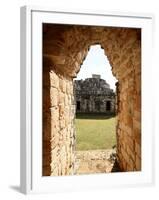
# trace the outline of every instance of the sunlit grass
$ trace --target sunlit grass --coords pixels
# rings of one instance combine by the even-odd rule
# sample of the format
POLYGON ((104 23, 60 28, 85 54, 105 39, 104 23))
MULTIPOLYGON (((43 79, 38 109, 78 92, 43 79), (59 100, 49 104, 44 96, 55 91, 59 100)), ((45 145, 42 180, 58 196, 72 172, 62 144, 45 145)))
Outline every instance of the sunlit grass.
POLYGON ((109 149, 116 145, 116 137, 115 128, 116 124, 115 117, 113 116, 109 116, 98 114, 78 114, 75 121, 76 123, 76 150, 84 150, 103 149, 109 149))

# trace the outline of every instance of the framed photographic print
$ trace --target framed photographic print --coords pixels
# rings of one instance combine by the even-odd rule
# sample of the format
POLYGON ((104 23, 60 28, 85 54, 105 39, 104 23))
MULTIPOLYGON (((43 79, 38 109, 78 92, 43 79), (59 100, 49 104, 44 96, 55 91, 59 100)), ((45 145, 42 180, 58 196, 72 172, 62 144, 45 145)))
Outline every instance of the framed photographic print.
POLYGON ((21 192, 26 193, 49 192, 84 190, 109 187, 149 185, 153 183, 154 170, 153 165, 153 138, 151 86, 150 76, 152 64, 152 37, 153 17, 149 14, 122 13, 101 11, 82 11, 76 10, 70 11, 26 6, 21 8, 21 192))

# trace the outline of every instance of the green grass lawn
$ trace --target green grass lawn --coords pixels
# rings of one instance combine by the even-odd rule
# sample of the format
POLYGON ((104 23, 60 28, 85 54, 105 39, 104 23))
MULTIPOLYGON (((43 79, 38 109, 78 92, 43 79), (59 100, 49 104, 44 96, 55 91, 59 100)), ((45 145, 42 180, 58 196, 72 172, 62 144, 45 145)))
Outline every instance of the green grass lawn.
POLYGON ((103 114, 78 114, 77 113, 75 123, 76 121, 76 150, 86 150, 105 149, 109 149, 116 145, 116 141, 115 128, 116 124, 115 117, 113 116, 107 116, 103 114))

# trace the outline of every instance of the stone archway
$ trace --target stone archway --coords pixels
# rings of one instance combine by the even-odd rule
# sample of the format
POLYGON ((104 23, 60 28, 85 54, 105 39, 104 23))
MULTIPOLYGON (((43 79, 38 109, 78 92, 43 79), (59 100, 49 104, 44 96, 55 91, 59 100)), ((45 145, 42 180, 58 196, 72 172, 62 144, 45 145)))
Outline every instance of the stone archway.
POLYGON ((141 29, 123 28, 101 27, 66 25, 62 25, 44 24, 43 27, 43 175, 65 175, 74 174, 74 167, 75 159, 74 155, 75 141, 75 130, 74 126, 75 106, 73 91, 73 78, 76 77, 82 63, 87 55, 89 47, 94 44, 100 44, 104 50, 112 67, 112 73, 118 79, 117 92, 117 152, 119 165, 122 171, 136 171, 141 170, 141 86, 141 29))

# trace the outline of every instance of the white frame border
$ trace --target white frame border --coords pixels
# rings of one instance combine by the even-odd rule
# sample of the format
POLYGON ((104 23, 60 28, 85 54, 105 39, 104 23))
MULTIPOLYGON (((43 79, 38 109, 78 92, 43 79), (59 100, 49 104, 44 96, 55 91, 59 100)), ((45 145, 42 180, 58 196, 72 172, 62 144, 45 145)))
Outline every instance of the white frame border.
MULTIPOLYGON (((152 52, 152 32, 154 15, 150 14, 127 13, 99 11, 77 10, 69 11, 71 10, 43 8, 32 6, 26 6, 21 8, 21 192, 26 193, 55 192, 78 190, 83 189, 104 189, 107 187, 150 185, 154 182, 154 167, 153 169, 154 161, 154 132, 151 119, 153 119, 151 115, 143 115, 144 122, 149 119, 150 122, 146 128, 144 128, 144 133, 149 132, 145 129, 151 130, 152 136, 148 136, 150 143, 148 155, 149 161, 151 160, 152 164, 150 164, 146 174, 141 172, 131 172, 107 174, 107 180, 111 180, 109 185, 103 182, 105 174, 91 175, 56 177, 41 177, 36 172, 40 173, 40 167, 37 171, 38 163, 42 161, 34 158, 37 155, 42 155, 37 152, 41 147, 41 143, 35 143, 36 139, 40 140, 40 136, 38 139, 36 133, 32 134, 33 126, 35 126, 35 130, 40 130, 35 122, 37 115, 34 116, 35 102, 40 95, 42 90, 35 94, 38 84, 41 84, 41 79, 37 78, 41 76, 41 71, 36 69, 37 63, 41 65, 41 61, 39 62, 34 58, 36 53, 40 54, 42 50, 37 51, 37 48, 34 48, 34 45, 38 45, 33 38, 32 29, 34 29, 35 23, 33 20, 32 13, 36 12, 46 13, 52 13, 45 17, 51 19, 50 15, 57 15, 57 22, 60 23, 66 24, 65 20, 60 21, 60 15, 73 15, 87 16, 99 18, 111 17, 122 18, 130 18, 145 22, 145 28, 147 27, 147 32, 145 32, 150 41, 147 43, 146 50, 142 52, 142 57, 146 58, 142 60, 142 66, 147 66, 143 71, 142 67, 142 76, 144 84, 144 89, 142 86, 142 99, 147 98, 146 88, 152 93, 149 83, 146 83, 145 77, 150 73, 148 70, 148 65, 152 64, 151 55, 147 58, 147 53, 152 52), (121 184, 115 182, 118 178, 121 182, 121 184), (141 178, 136 179, 141 173, 141 178), (38 72, 38 76, 32 75, 38 72), (37 83, 36 85, 34 79, 36 79, 37 83), (148 19, 150 23, 147 25, 148 19), (147 47, 150 50, 147 52, 147 47), (124 178, 126 177, 124 182, 124 178)), ((38 108, 42 105, 40 99, 35 111, 41 112, 38 108)), ((152 107, 146 110, 146 113, 152 113, 152 107)), ((131 27, 137 27, 136 22, 132 22, 131 27)), ((80 24, 82 19, 78 20, 73 24, 80 24)), ((144 103, 147 104, 153 100, 149 99, 144 103)), ((108 26, 112 25, 111 20, 109 24, 103 24, 108 26)), ((96 25, 93 20, 91 25, 96 25)), ((146 147, 141 149, 145 151, 146 147)), ((125 27, 129 27, 127 23, 125 27)), ((43 20, 43 17, 38 21, 43 20)), ((67 24, 72 24, 72 21, 67 24)), ((37 22, 37 29, 39 24, 37 22)), ((143 133, 142 135, 142 142, 143 140, 143 133)), ((141 25, 139 22, 139 28, 141 25)), ((114 24, 113 26, 118 26, 114 24)), ((83 20, 83 24, 85 24, 83 20)))

